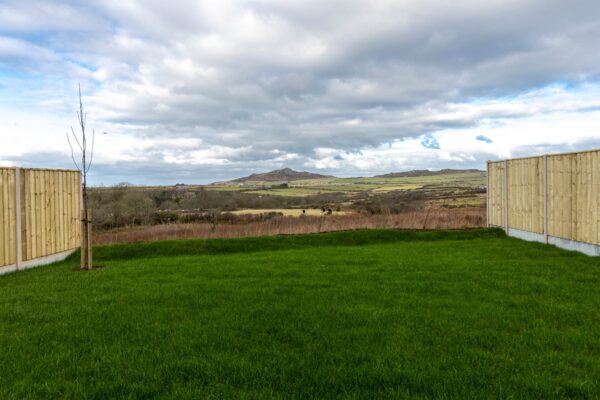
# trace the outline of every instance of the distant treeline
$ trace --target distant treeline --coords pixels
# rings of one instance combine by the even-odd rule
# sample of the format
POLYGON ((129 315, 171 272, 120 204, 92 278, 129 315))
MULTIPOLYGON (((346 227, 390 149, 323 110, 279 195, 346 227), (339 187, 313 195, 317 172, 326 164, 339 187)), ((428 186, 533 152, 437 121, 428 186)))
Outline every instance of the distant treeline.
POLYGON ((345 198, 344 194, 328 194, 306 197, 263 196, 238 192, 224 192, 208 190, 201 188, 188 189, 184 187, 162 188, 152 188, 120 186, 111 188, 96 188, 90 190, 90 205, 93 210, 96 229, 105 230, 124 226, 157 224, 175 222, 208 222, 212 221, 225 222, 237 222, 243 219, 238 216, 225 216, 220 214, 240 209, 312 208, 335 204, 341 199, 345 198))
POLYGON ((151 187, 134 187, 121 185, 113 188, 95 188, 90 190, 90 205, 93 210, 95 230, 105 230, 128 226, 161 224, 177 222, 239 223, 254 222, 259 218, 266 219, 280 217, 277 213, 250 217, 236 215, 228 212, 243 209, 329 208, 336 211, 351 210, 371 215, 380 214, 392 214, 423 209, 427 200, 441 195, 424 190, 404 191, 394 191, 386 193, 352 192, 329 193, 303 197, 295 197, 260 195, 234 191, 215 191, 197 187, 178 186, 161 188, 151 187))

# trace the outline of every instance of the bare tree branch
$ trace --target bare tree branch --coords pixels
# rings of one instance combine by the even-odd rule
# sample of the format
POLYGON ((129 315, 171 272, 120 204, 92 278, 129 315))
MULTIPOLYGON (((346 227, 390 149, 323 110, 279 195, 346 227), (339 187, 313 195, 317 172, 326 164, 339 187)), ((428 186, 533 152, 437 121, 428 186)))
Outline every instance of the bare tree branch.
POLYGON ((95 135, 95 129, 93 129, 92 142, 90 153, 90 159, 87 168, 86 172, 89 171, 90 167, 91 167, 94 153, 95 135))
POLYGON ((78 141, 77 136, 74 131, 72 127, 71 126, 71 131, 74 138, 81 151, 83 151, 83 148, 79 142, 79 139, 78 141))
POLYGON ((74 154, 73 148, 70 141, 69 137, 69 133, 67 132, 66 134, 67 140, 71 150, 71 157, 78 171, 81 172, 81 170, 75 159, 74 154))

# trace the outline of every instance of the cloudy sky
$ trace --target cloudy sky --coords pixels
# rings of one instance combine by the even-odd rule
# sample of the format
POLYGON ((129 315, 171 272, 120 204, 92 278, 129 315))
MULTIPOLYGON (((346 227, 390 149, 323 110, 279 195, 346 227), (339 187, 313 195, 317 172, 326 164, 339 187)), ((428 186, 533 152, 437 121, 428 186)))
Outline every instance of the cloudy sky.
POLYGON ((89 126, 97 131, 92 183, 107 185, 125 181, 138 184, 203 183, 284 167, 345 176, 367 175, 412 169, 483 168, 487 159, 600 147, 600 2, 596 0, 488 0, 484 1, 374 0, 274 0, 239 1, 225 0, 88 0, 60 1, 0 0, 0 165, 72 167, 65 131, 76 124, 77 84, 81 83, 89 126))

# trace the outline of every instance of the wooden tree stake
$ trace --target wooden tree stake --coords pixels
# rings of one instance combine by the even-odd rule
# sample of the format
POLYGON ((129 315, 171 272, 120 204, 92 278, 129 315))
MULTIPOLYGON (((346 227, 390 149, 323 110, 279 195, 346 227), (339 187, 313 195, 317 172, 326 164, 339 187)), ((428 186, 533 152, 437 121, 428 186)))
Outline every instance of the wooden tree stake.
POLYGON ((92 257, 92 212, 88 208, 87 212, 84 210, 81 211, 81 230, 82 234, 81 238, 82 242, 81 247, 81 270, 91 270, 93 266, 92 257))

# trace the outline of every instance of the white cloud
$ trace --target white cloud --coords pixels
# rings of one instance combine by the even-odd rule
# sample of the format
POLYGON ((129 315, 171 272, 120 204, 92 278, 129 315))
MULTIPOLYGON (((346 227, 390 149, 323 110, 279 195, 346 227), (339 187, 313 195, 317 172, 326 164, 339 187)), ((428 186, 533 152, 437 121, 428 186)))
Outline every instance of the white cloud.
POLYGON ((366 3, 358 0, 320 1, 231 0, 166 2, 157 0, 99 1, 65 1, 5 0, 0 8, 0 160, 61 164, 66 153, 64 132, 74 121, 76 83, 81 80, 91 126, 110 133, 98 139, 99 180, 110 181, 121 163, 139 163, 150 169, 168 166, 203 166, 203 179, 210 180, 214 173, 235 175, 246 169, 288 166, 318 168, 336 174, 378 173, 393 169, 463 166, 483 167, 484 159, 551 149, 556 150, 598 145, 600 141, 598 114, 600 107, 600 55, 595 46, 600 35, 600 3, 590 0, 572 4, 555 0, 543 1, 406 1, 380 0, 366 3), (492 140, 492 144, 476 139, 479 134, 492 140))

